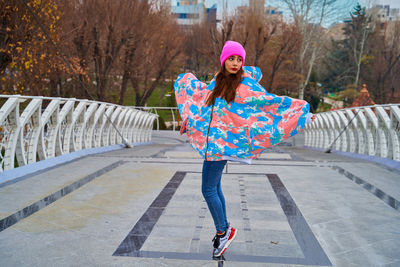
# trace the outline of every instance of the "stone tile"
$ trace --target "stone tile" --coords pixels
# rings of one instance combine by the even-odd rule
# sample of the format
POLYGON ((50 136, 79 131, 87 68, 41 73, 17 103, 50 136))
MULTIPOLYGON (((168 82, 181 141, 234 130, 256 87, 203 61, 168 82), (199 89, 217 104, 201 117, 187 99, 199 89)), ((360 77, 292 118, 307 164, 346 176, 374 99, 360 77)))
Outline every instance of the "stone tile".
POLYGON ((233 254, 240 255, 252 255, 251 251, 251 247, 249 244, 242 241, 238 239, 238 241, 235 237, 235 239, 228 248, 225 256, 229 259, 229 255, 233 254))
MULTIPOLYGON (((170 203, 172 204, 174 202, 194 202, 200 202, 204 199, 203 198, 199 193, 198 195, 194 194, 182 194, 176 193, 178 194, 174 194, 173 199, 174 200, 170 203)), ((185 205, 183 206, 188 206, 186 205, 185 205)))
POLYGON ((390 263, 388 263, 384 265, 381 266, 388 267, 396 267, 400 266, 400 260, 397 260, 390 263))
POLYGON ((385 264, 394 261, 400 261, 399 246, 400 248, 400 239, 399 237, 395 237, 395 239, 391 239, 379 241, 380 242, 375 242, 367 246, 365 246, 365 250, 371 253, 371 254, 375 254, 379 256, 380 257, 384 258, 385 264))
POLYGON ((170 158, 196 158, 200 159, 201 158, 199 154, 198 153, 193 151, 194 152, 183 152, 173 151, 169 151, 164 153, 164 156, 170 158))
POLYGON ((257 242, 278 242, 281 244, 283 244, 296 245, 297 243, 296 239, 291 231, 287 231, 267 230, 252 230, 250 233, 251 239, 252 241, 257 242))
POLYGON ((339 163, 335 164, 345 169, 352 174, 360 177, 367 182, 374 185, 375 187, 379 188, 385 192, 400 201, 400 192, 396 188, 400 187, 400 182, 398 178, 398 173, 392 172, 377 165, 368 163, 351 163, 353 164, 345 163, 339 163), (367 172, 363 171, 366 167, 369 171, 367 172))
POLYGON ((279 203, 277 199, 276 198, 275 193, 274 195, 260 194, 254 195, 256 194, 250 194, 246 192, 246 196, 248 203, 253 204, 251 203, 265 205, 274 203, 278 204, 279 203))
POLYGON ((186 238, 190 241, 192 239, 194 227, 172 227, 160 226, 156 224, 153 229, 150 235, 149 236, 150 239, 154 237, 157 238, 186 238))
POLYGON ((4 203, 0 207, 0 214, 8 214, 13 213, 41 199, 86 176, 119 160, 115 159, 112 160, 99 162, 98 160, 88 157, 87 157, 80 160, 69 163, 56 168, 45 171, 37 175, 10 185, 0 188, 0 203, 4 203), (86 166, 85 168, 81 168, 82 164, 86 166))
POLYGON ((200 203, 195 202, 197 203, 197 207, 191 208, 193 207, 188 206, 184 206, 180 203, 172 206, 168 205, 165 209, 163 213, 163 214, 168 215, 190 216, 197 216, 198 214, 198 210, 201 208, 200 203))
POLYGON ((275 201, 267 202, 268 203, 263 202, 260 202, 256 203, 253 201, 248 202, 247 205, 248 209, 255 210, 268 210, 275 211, 279 212, 279 211, 283 213, 282 207, 280 205, 277 199, 275 203, 275 201))
POLYGON ((182 252, 189 253, 190 244, 191 242, 191 238, 187 238, 169 237, 161 237, 151 236, 153 237, 149 237, 143 245, 141 250, 146 251, 150 251, 171 252, 182 252))
POLYGON ((192 209, 197 211, 200 207, 202 201, 200 198, 197 200, 185 200, 187 201, 180 199, 174 197, 176 196, 173 196, 172 200, 168 203, 167 207, 170 208, 175 208, 180 209, 178 208, 185 209, 192 209))
POLYGON ((376 253, 371 250, 362 248, 357 248, 350 251, 340 254, 335 255, 333 262, 338 266, 343 263, 348 264, 352 264, 356 266, 380 266, 394 262, 392 261, 394 260, 383 256, 376 253))
POLYGON ((265 153, 261 155, 260 159, 291 159, 291 156, 289 154, 277 153, 265 153))
POLYGON ((358 248, 364 244, 362 238, 361 240, 359 236, 352 234, 351 232, 349 233, 345 233, 337 235, 327 234, 320 234, 320 240, 321 246, 323 246, 327 253, 331 255, 336 254, 341 254, 352 250, 356 248, 358 248))
POLYGON ((260 231, 265 230, 269 230, 288 231, 292 231, 289 224, 288 224, 287 220, 259 220, 251 219, 250 221, 252 230, 256 230, 259 229, 260 231))
POLYGON ((275 221, 286 221, 287 219, 283 212, 283 211, 263 210, 255 210, 249 209, 248 213, 251 220, 259 220, 270 221, 268 220, 275 221))
POLYGON ((252 254, 250 255, 261 256, 286 257, 300 258, 304 258, 304 256, 300 248, 297 244, 295 245, 285 244, 277 243, 279 244, 274 244, 270 242, 269 243, 265 242, 254 242, 250 244, 252 248, 252 254))
POLYGON ((195 216, 191 216, 171 215, 162 215, 157 222, 157 225, 161 227, 195 227, 196 225, 197 219, 195 216))
MULTIPOLYGON (((82 173, 82 165, 98 168, 103 164, 123 159, 129 162, 115 170, 94 180, 78 190, 0 233, 0 261, 7 266, 61 266, 163 266, 217 266, 217 261, 208 260, 159 259, 111 256, 176 171, 201 172, 202 160, 179 158, 165 158, 165 152, 171 152, 170 156, 185 152, 193 152, 189 145, 179 142, 186 139, 178 135, 171 144, 161 144, 162 134, 158 134, 159 142, 149 146, 110 152, 76 161, 74 167, 52 169, 54 175, 42 178, 48 181, 49 188, 63 186, 70 174, 82 173), (155 161, 151 163, 138 162, 138 160, 155 161)), ((399 266, 400 214, 372 194, 329 167, 312 167, 314 162, 266 159, 257 161, 252 165, 229 164, 229 174, 223 174, 223 189, 226 199, 229 222, 240 231, 226 255, 244 254, 277 257, 304 257, 275 194, 264 173, 277 173, 334 266, 399 266), (244 222, 243 217, 248 215, 249 220, 244 222)), ((198 218, 204 204, 201 192, 201 173, 187 173, 142 248, 150 251, 181 252, 185 253, 189 251, 194 234, 199 234, 199 253, 212 254, 212 239, 215 234, 213 222, 208 210, 204 214, 204 218, 198 218), (202 228, 195 228, 201 222, 202 228)), ((390 176, 377 165, 359 161, 355 163, 333 154, 318 153, 295 147, 278 147, 280 154, 321 161, 326 159, 326 164, 336 164, 364 178, 388 187, 394 192, 399 192, 394 177, 390 176), (373 177, 372 173, 379 173, 382 175, 373 177)), ((226 266, 300 266, 287 264, 232 262, 227 258, 226 266)), ((17 183, 29 197, 45 193, 40 186, 22 187, 23 183, 17 183)), ((12 201, 12 197, 4 195, 1 191, 0 198, 12 201)))
POLYGON ((335 213, 330 210, 325 210, 319 209, 312 213, 313 214, 307 213, 303 214, 303 215, 306 219, 310 225, 325 223, 338 220, 338 219, 342 219, 342 218, 338 216, 339 215, 335 213))
POLYGON ((213 249, 213 244, 210 239, 210 241, 200 241, 199 244, 199 253, 203 253, 212 255, 213 249))
POLYGON ((230 202, 229 202, 226 208, 227 210, 227 215, 229 219, 234 218, 242 218, 243 212, 243 211, 239 203, 236 203, 236 205, 234 205, 230 202))

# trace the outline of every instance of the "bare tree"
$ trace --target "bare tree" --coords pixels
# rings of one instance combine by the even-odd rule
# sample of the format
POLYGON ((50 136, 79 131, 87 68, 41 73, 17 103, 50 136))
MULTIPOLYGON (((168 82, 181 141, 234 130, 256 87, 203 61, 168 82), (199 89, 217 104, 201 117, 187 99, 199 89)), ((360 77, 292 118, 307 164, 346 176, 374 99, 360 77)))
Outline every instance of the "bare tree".
POLYGON ((137 1, 132 5, 131 14, 131 19, 127 23, 131 24, 131 31, 128 35, 128 39, 124 48, 124 53, 122 57, 122 79, 119 96, 119 104, 123 104, 125 99, 125 95, 128 87, 128 83, 132 75, 132 70, 136 68, 140 68, 140 61, 136 60, 141 56, 136 52, 139 51, 141 46, 145 45, 148 42, 152 35, 152 26, 156 26, 152 23, 154 22, 151 15, 151 6, 149 2, 145 1, 137 1))
POLYGON ((109 83, 111 71, 114 64, 119 57, 122 48, 127 42, 129 38, 129 34, 132 29, 132 24, 125 24, 130 19, 132 7, 135 3, 135 1, 124 0, 112 1, 108 1, 104 0, 104 4, 100 6, 99 1, 97 0, 90 4, 94 10, 94 6, 98 6, 96 19, 94 24, 92 26, 92 34, 94 47, 93 50, 93 55, 95 71, 95 77, 97 89, 97 96, 100 101, 105 100, 105 91, 109 83))
POLYGON ((264 14, 255 13, 252 9, 249 9, 240 17, 235 21, 234 26, 233 37, 241 42, 248 52, 246 56, 248 64, 256 66, 259 66, 262 57, 269 42, 276 32, 279 22, 276 20, 268 20, 264 14))
POLYGON ((214 60, 218 64, 219 60, 218 59, 224 45, 226 41, 230 40, 231 38, 234 24, 234 20, 232 19, 227 19, 222 22, 222 24, 219 29, 217 28, 210 28, 210 33, 212 42, 211 43, 212 53, 214 60))
POLYGON ((212 47, 212 41, 210 33, 215 24, 206 23, 202 23, 197 25, 193 25, 190 29, 185 32, 184 50, 185 60, 184 68, 194 73, 197 77, 205 79, 208 75, 210 73, 214 72, 218 66, 215 60, 215 56, 212 47))
POLYGON ((400 72, 400 22, 396 21, 394 22, 383 23, 377 22, 377 27, 384 26, 381 30, 371 36, 368 49, 374 51, 370 58, 370 62, 368 65, 368 71, 363 71, 362 76, 363 80, 372 85, 369 89, 376 103, 388 103, 396 100, 396 91, 399 92, 400 72))
POLYGON ((347 6, 353 2, 351 1, 344 4, 343 1, 335 0, 282 0, 282 1, 290 11, 295 23, 298 27, 303 37, 303 41, 299 53, 299 66, 298 64, 299 71, 304 77, 304 81, 299 88, 299 98, 304 99, 304 91, 309 81, 310 76, 319 52, 321 48, 320 43, 323 33, 321 29, 325 24, 331 22, 327 19, 337 19, 337 14, 344 15, 337 10, 342 10, 347 6))
MULTIPOLYGON (((109 100, 110 92, 118 90, 114 100, 123 105, 130 81, 134 76, 138 84, 143 84, 141 80, 154 74, 142 75, 135 75, 135 69, 141 69, 146 60, 141 53, 154 37, 163 33, 161 17, 165 20, 162 22, 167 24, 172 21, 171 17, 166 18, 163 14, 168 14, 167 10, 160 11, 165 6, 156 1, 122 0, 109 1, 105 0, 87 0, 83 1, 75 0, 69 6, 72 20, 68 20, 70 37, 75 48, 74 53, 79 57, 82 68, 90 67, 93 71, 95 90, 95 94, 98 100, 109 100)), ((156 55, 149 54, 148 58, 156 55)))
POLYGON ((369 36, 372 30, 372 19, 371 15, 366 13, 365 7, 363 8, 358 4, 355 9, 355 12, 352 13, 352 20, 351 24, 346 27, 346 31, 350 33, 349 35, 351 39, 353 51, 354 61, 356 68, 356 73, 354 81, 354 85, 358 86, 360 76, 361 66, 364 59, 365 53, 365 49, 367 45, 366 43, 369 36))
MULTIPOLYGON (((267 90, 274 90, 273 86, 275 82, 277 84, 282 83, 282 81, 277 81, 276 79, 282 71, 283 64, 289 64, 293 61, 290 60, 299 49, 299 45, 301 42, 301 37, 297 29, 294 25, 287 25, 282 23, 280 26, 281 35, 275 37, 271 42, 271 51, 268 58, 268 66, 270 66, 269 76, 267 77, 268 81, 266 85, 267 90)), ((290 74, 286 73, 285 77, 281 77, 284 79, 287 79, 295 73, 290 74)))
POLYGON ((138 0, 117 0, 113 1, 101 0, 86 0, 84 1, 76 0, 69 3, 64 3, 64 11, 67 16, 63 16, 65 27, 68 33, 66 40, 71 42, 72 46, 75 48, 73 52, 80 60, 81 67, 85 68, 90 66, 93 70, 96 98, 101 101, 107 100, 107 91, 111 85, 110 81, 116 78, 115 68, 122 51, 128 40, 132 25, 127 23, 131 18, 131 12, 134 8, 138 0))
POLYGON ((357 49, 357 45, 354 45, 354 50, 353 48, 354 54, 354 58, 357 68, 357 70, 354 84, 357 86, 359 82, 360 73, 362 61, 363 61, 365 46, 366 41, 370 31, 368 27, 364 27, 362 31, 362 36, 360 42, 359 50, 357 49))
POLYGON ((165 9, 160 9, 151 16, 153 17, 152 30, 153 34, 140 48, 135 51, 136 54, 141 56, 141 63, 131 69, 130 78, 135 93, 137 106, 142 106, 146 105, 148 99, 159 84, 163 82, 168 71, 175 63, 178 59, 182 52, 184 37, 175 21, 171 20, 171 14, 165 9))
MULTIPOLYGON (((61 49, 70 59, 73 58, 73 62, 75 62, 80 69, 87 73, 92 57, 93 40, 89 28, 91 22, 87 15, 88 10, 81 6, 78 1, 59 1, 60 9, 62 12, 62 16, 60 21, 62 32, 61 38, 63 42, 61 43, 61 49)), ((57 95, 67 97, 73 96, 74 97, 84 97, 89 98, 90 92, 86 92, 81 86, 79 81, 72 80, 63 83, 59 80, 57 84, 57 95)), ((86 88, 90 89, 89 81, 90 81, 89 75, 79 72, 78 73, 80 81, 85 84, 86 88)), ((91 13, 90 12, 90 16, 96 15, 91 13)))

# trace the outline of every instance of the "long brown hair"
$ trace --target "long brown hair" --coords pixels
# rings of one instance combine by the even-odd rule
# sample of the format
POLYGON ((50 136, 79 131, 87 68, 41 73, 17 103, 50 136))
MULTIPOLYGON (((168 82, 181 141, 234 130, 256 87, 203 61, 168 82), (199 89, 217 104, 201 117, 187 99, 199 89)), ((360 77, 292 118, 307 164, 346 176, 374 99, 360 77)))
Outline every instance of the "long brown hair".
POLYGON ((215 82, 215 86, 208 98, 206 104, 209 105, 213 105, 215 102, 215 98, 219 97, 223 98, 228 104, 234 101, 236 93, 236 88, 238 87, 242 80, 243 69, 241 67, 236 74, 231 74, 227 72, 225 68, 225 64, 223 64, 220 70, 217 74, 215 82))

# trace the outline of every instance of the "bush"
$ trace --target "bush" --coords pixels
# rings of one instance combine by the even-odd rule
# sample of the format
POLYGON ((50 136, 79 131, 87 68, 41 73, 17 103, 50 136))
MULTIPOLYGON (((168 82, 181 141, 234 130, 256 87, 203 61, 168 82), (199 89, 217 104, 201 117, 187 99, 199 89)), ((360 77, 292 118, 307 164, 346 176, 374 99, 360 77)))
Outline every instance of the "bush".
POLYGON ((330 104, 326 103, 320 103, 318 106, 317 113, 320 112, 325 112, 330 110, 332 106, 330 104))
MULTIPOLYGON (((161 117, 158 117, 159 123, 159 130, 167 130, 167 128, 164 120, 163 117, 159 116, 161 117)), ((157 130, 157 120, 158 119, 154 120, 153 129, 153 130, 157 130)))
POLYGON ((341 91, 340 94, 341 98, 342 98, 345 104, 345 106, 350 106, 354 101, 357 97, 359 93, 358 94, 357 87, 354 85, 348 85, 345 90, 341 91))

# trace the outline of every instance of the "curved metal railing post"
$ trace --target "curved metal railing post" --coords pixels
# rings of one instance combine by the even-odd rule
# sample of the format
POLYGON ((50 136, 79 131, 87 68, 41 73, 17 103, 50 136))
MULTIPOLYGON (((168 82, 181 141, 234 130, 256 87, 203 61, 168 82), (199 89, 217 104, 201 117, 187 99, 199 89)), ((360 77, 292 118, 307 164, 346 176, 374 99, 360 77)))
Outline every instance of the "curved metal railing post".
POLYGON ((158 116, 148 112, 140 111, 131 107, 117 105, 109 103, 87 100, 80 100, 72 98, 59 98, 13 95, 0 95, 0 98, 6 100, 0 109, 0 172, 31 163, 64 154, 83 149, 112 145, 118 143, 124 143, 124 138, 129 142, 146 142, 151 140, 151 132, 153 120, 158 116), (49 101, 42 111, 42 104, 49 101), (115 128, 110 124, 115 122, 115 128), (21 102, 26 102, 22 107, 21 102))
POLYGON ((337 150, 374 156, 392 159, 400 162, 400 104, 388 104, 386 105, 378 105, 348 108, 344 109, 320 113, 316 114, 316 118, 313 123, 306 125, 304 130, 305 134, 306 146, 316 147, 326 149, 331 147, 337 150))
POLYGON ((164 121, 167 125, 168 123, 167 128, 171 127, 173 131, 177 131, 178 127, 179 127, 179 123, 176 118, 175 112, 179 112, 177 107, 144 107, 132 106, 133 108, 141 110, 145 110, 153 112, 158 117, 155 117, 156 122, 157 120, 157 125, 156 129, 158 132, 160 128, 159 117, 162 117, 159 115, 159 111, 164 110, 170 110, 171 112, 172 121, 164 121))

